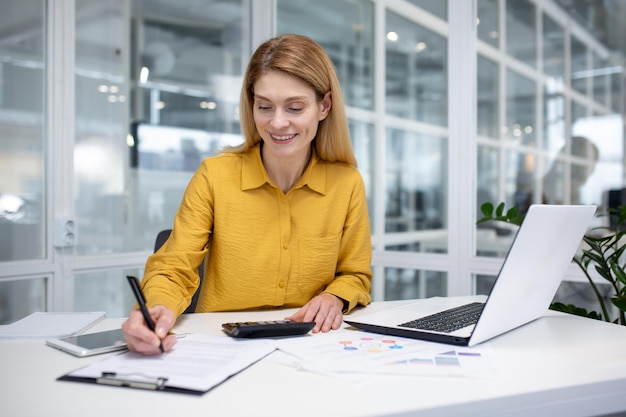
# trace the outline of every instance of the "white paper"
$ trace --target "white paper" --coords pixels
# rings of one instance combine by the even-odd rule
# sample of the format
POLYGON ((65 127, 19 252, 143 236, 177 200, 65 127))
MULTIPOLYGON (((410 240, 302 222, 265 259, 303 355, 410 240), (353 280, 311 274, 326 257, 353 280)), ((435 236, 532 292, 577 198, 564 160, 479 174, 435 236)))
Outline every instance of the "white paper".
POLYGON ((197 334, 188 334, 180 338, 172 351, 160 355, 148 356, 132 352, 126 352, 69 373, 69 377, 99 378, 104 374, 110 373, 121 380, 140 382, 154 381, 160 378, 168 378, 164 386, 196 391, 205 392, 217 385, 231 376, 237 374, 277 349, 273 344, 259 340, 246 340, 197 334))
POLYGON ((58 338, 71 336, 82 333, 87 329, 106 317, 106 312, 35 312, 26 317, 8 325, 0 325, 0 338, 58 338))
POLYGON ((300 359, 296 366, 301 369, 321 373, 366 374, 397 374, 443 376, 492 377, 496 374, 487 348, 469 348, 422 341, 407 338, 341 329, 327 333, 311 334, 301 338, 286 339, 276 342, 280 350, 300 359))

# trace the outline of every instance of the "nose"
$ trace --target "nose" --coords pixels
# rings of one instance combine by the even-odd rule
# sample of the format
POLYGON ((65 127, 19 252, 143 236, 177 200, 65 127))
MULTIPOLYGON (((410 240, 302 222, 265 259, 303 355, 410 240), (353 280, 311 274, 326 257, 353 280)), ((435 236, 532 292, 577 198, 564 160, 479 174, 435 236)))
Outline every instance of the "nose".
POLYGON ((288 115, 282 110, 281 109, 277 109, 274 113, 270 123, 273 128, 278 129, 284 128, 288 126, 290 122, 289 121, 288 115))

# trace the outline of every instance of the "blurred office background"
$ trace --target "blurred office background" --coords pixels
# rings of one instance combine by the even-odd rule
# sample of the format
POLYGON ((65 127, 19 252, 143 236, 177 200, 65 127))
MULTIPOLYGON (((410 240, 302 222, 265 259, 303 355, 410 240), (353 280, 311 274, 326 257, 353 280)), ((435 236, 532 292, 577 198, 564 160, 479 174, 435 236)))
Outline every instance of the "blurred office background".
MULTIPOLYGON (((605 211, 610 191, 624 188, 624 154, 626 1, 616 0, 3 0, 0 4, 0 324, 11 322, 35 311, 107 311, 110 317, 126 316, 134 301, 123 275, 141 275, 159 230, 170 228, 185 186, 202 158, 216 154, 223 145, 241 142, 238 108, 239 89, 247 59, 257 44, 275 34, 294 32, 310 36, 322 44, 335 62, 345 96, 353 143, 367 190, 374 244, 374 300, 487 293, 513 237, 514 229, 476 226, 480 204, 487 201, 525 206, 534 202, 598 204, 605 211)), ((593 305, 593 296, 575 264, 567 274, 557 297, 593 305)))

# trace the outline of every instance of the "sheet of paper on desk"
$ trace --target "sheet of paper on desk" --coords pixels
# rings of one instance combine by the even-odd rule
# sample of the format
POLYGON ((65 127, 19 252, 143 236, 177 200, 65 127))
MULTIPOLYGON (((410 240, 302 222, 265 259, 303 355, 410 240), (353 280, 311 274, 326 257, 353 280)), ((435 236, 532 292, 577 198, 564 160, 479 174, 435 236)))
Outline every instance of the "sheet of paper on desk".
POLYGON ((302 369, 326 373, 330 372, 356 374, 399 374, 445 376, 449 375, 486 378, 498 375, 490 359, 488 347, 474 348, 465 348, 421 341, 405 338, 341 329, 327 333, 311 334, 306 337, 280 340, 278 346, 280 350, 300 359, 296 365, 302 369))
POLYGON ((35 312, 26 317, 8 325, 0 325, 0 338, 58 338, 76 335, 81 333, 106 317, 106 312, 35 312))
POLYGON ((164 386, 180 389, 201 392, 206 392, 231 376, 240 372, 276 350, 274 345, 262 340, 240 340, 227 337, 219 337, 200 334, 188 334, 181 337, 173 350, 162 355, 146 356, 132 352, 120 354, 69 373, 68 377, 81 378, 99 378, 104 373, 111 373, 123 378, 132 379, 137 376, 141 376, 147 379, 168 378, 164 386))

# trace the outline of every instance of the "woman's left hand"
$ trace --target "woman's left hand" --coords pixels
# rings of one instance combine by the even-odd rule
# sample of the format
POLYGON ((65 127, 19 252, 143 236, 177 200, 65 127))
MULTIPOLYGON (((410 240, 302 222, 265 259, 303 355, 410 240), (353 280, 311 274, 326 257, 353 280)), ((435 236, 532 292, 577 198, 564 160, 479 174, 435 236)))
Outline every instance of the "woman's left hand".
POLYGON ((299 310, 296 313, 284 319, 300 322, 307 322, 314 321, 316 324, 312 330, 313 333, 324 332, 339 329, 343 321, 343 301, 339 298, 329 293, 323 293, 314 297, 299 310))

